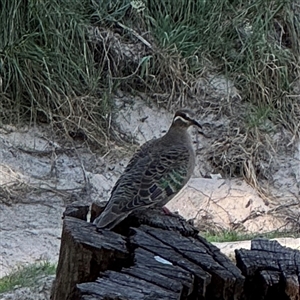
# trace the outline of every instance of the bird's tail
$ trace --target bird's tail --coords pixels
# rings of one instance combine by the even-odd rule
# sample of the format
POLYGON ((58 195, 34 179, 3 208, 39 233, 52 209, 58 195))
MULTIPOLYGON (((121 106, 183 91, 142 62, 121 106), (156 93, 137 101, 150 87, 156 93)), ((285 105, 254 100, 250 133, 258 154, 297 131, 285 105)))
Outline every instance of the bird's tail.
POLYGON ((99 229, 111 229, 113 228, 128 216, 128 212, 126 215, 125 213, 119 214, 113 213, 112 211, 108 211, 104 210, 93 222, 93 224, 95 224, 98 230, 99 229))

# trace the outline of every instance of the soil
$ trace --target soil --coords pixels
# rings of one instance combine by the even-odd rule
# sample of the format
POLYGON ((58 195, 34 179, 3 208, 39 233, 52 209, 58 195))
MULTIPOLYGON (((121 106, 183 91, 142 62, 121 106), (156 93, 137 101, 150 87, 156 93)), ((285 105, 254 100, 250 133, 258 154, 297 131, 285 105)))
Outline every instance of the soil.
MULTIPOLYGON (((4 276, 20 266, 46 260, 57 262, 59 253, 62 219, 62 215, 67 203, 80 200, 90 204, 94 201, 107 200, 111 189, 126 165, 136 146, 126 147, 111 145, 109 152, 104 155, 80 143, 70 144, 54 135, 50 126, 35 126, 19 128, 6 126, 0 129, 0 190, 0 277, 4 276)), ((240 178, 228 179, 222 178, 220 174, 212 174, 207 178, 202 178, 200 170, 205 157, 201 157, 195 169, 195 174, 183 191, 168 204, 170 211, 177 211, 187 219, 193 219, 196 226, 201 230, 213 229, 218 230, 236 230, 259 233, 291 229, 291 223, 299 214, 299 210, 300 156, 300 142, 290 156, 282 156, 279 152, 277 159, 281 164, 270 186, 276 195, 276 201, 266 202, 256 190, 240 178), (286 215, 290 206, 291 215, 286 215)), ((118 113, 115 117, 119 132, 127 137, 127 141, 136 141, 139 145, 152 138, 161 136, 168 128, 172 115, 163 109, 155 107, 147 107, 143 101, 135 99, 135 102, 120 100, 116 102, 118 113)), ((29 295, 28 288, 23 288, 4 295, 2 299, 24 299, 22 295, 29 295)), ((40 288, 33 288, 31 296, 26 299, 45 299, 49 296, 50 276, 42 285, 46 291, 47 297, 39 298, 40 288)), ((197 135, 193 132, 196 149, 200 145, 209 145, 209 139, 197 135)), ((299 238, 292 247, 300 247, 299 238)))

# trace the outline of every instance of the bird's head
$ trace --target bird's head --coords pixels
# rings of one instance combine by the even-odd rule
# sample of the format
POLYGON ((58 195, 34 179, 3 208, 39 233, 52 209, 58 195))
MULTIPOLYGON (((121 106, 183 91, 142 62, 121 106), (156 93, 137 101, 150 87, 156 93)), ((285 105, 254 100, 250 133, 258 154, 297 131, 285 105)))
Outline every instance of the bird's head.
POLYGON ((196 120, 193 112, 189 110, 185 109, 184 109, 176 111, 174 116, 173 121, 171 126, 177 128, 182 128, 187 129, 191 126, 194 125, 202 129, 202 127, 196 120))

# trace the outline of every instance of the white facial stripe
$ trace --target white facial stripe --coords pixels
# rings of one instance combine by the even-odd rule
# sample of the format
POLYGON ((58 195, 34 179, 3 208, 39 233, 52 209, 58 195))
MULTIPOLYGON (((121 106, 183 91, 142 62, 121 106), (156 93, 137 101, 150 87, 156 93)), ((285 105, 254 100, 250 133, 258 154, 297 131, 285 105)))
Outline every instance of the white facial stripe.
POLYGON ((191 121, 187 120, 180 116, 176 116, 174 119, 174 123, 175 122, 180 119, 182 122, 189 124, 190 122, 191 121))

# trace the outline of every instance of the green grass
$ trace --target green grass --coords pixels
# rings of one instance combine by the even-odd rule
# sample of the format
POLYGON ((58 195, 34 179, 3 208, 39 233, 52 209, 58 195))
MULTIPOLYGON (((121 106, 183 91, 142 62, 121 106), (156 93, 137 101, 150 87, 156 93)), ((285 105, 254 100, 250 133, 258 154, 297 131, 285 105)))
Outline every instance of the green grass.
POLYGON ((42 114, 49 120, 55 120, 67 128, 83 130, 88 137, 92 131, 103 136, 108 125, 105 118, 112 106, 110 99, 111 92, 117 87, 129 88, 133 91, 137 90, 170 93, 175 91, 177 95, 182 95, 190 80, 201 75, 204 70, 216 74, 223 74, 234 82, 243 98, 256 105, 269 108, 279 112, 270 114, 273 121, 287 123, 292 130, 297 126, 295 119, 298 111, 293 108, 298 104, 289 95, 293 84, 299 77, 299 43, 300 21, 291 0, 283 1, 250 0, 244 1, 233 0, 199 1, 188 0, 164 1, 157 0, 131 1, 127 0, 105 1, 71 0, 65 3, 60 1, 31 1, 3 0, 1 9, 1 23, 3 30, 0 34, 0 75, 2 82, 0 93, 0 111, 5 118, 11 119, 14 114, 20 118, 27 114, 33 119, 42 114), (104 40, 90 33, 90 28, 101 28, 104 36, 109 32, 113 32, 118 29, 119 41, 125 45, 136 41, 136 36, 143 37, 145 32, 150 33, 144 37, 153 47, 152 51, 146 51, 139 64, 122 61, 117 53, 110 49, 117 45, 110 44, 110 39, 104 40), (284 113, 287 109, 293 113, 284 113), (186 81, 181 87, 181 80, 186 81))
POLYGON ((46 275, 54 275, 56 271, 56 265, 49 262, 41 262, 43 263, 38 263, 18 268, 17 270, 6 276, 0 279, 0 293, 2 293, 13 290, 16 287, 27 287, 34 286, 39 278, 46 275))
POLYGON ((30 122, 43 121, 55 123, 59 128, 73 134, 80 130, 89 139, 106 138, 106 123, 105 116, 110 110, 110 100, 108 96, 109 85, 104 75, 101 82, 103 66, 96 67, 94 59, 94 45, 88 41, 88 28, 91 16, 91 5, 89 0, 72 0, 65 2, 54 0, 49 2, 32 0, 28 1, 5 0, 1 2, 0 19, 1 30, 0 35, 0 77, 1 81, 0 94, 0 123, 20 123, 25 120, 30 122))
POLYGON ((297 125, 297 113, 293 113, 299 110, 298 104, 289 95, 293 94, 291 87, 299 77, 299 50, 298 43, 300 28, 300 20, 293 7, 293 1, 283 1, 277 0, 273 1, 257 0, 240 1, 236 0, 198 1, 189 0, 165 1, 147 1, 148 5, 145 11, 145 17, 151 30, 161 46, 165 48, 176 49, 189 63, 189 72, 196 75, 204 69, 214 72, 220 72, 232 80, 244 99, 257 106, 267 108, 273 112, 268 115, 276 123, 281 122, 295 132, 297 125), (293 114, 284 114, 288 109, 293 114))
POLYGON ((77 95, 91 89, 95 84, 93 76, 94 71, 91 54, 86 44, 86 27, 88 19, 83 7, 87 1, 83 1, 82 7, 78 7, 80 1, 72 0, 67 5, 56 0, 49 3, 42 1, 30 1, 22 2, 14 1, 4 1, 1 16, 3 30, 0 35, 0 43, 1 75, 3 79, 3 96, 10 97, 20 112, 25 111, 24 98, 27 98, 28 108, 45 109, 47 103, 49 108, 56 109, 54 97, 73 94, 77 95))
POLYGON ((271 119, 272 115, 272 111, 270 107, 268 106, 264 106, 258 107, 260 106, 254 106, 256 107, 252 107, 252 109, 246 117, 245 120, 246 125, 248 129, 256 128, 260 128, 266 131, 267 132, 271 130, 268 126, 268 120, 271 119))
POLYGON ((238 241, 251 240, 257 238, 266 238, 271 239, 285 237, 291 237, 295 238, 299 236, 299 235, 294 236, 296 235, 294 233, 288 232, 279 232, 275 231, 266 233, 258 234, 257 233, 249 234, 231 230, 223 230, 225 231, 217 232, 200 232, 201 237, 202 236, 210 242, 233 242, 238 241))
MULTIPOLYGON (((249 146, 256 143, 258 138, 271 130, 270 123, 285 126, 295 137, 299 135, 298 125, 300 106, 292 90, 300 76, 300 15, 295 0, 248 0, 244 1, 232 0, 199 1, 189 0, 145 0, 135 1, 125 0, 107 1, 103 0, 37 1, 2 0, 0 16, 2 30, 0 34, 0 123, 21 121, 25 116, 32 121, 48 121, 71 136, 94 142, 102 149, 108 146, 109 139, 119 135, 110 122, 114 91, 119 88, 127 94, 134 95, 140 93, 166 107, 184 106, 190 103, 206 114, 223 114, 233 121, 234 126, 244 130, 248 135, 244 152, 254 158, 254 166, 258 166, 259 155, 250 153, 249 146), (203 98, 198 96, 207 88, 198 82, 213 76, 217 78, 221 74, 232 81, 242 99, 241 104, 249 103, 249 115, 234 105, 233 110, 224 108, 224 101, 210 97, 210 92, 203 98)), ((231 161, 232 168, 237 170, 234 175, 241 176, 245 170, 241 167, 246 160, 242 154, 237 162, 231 161)), ((240 145, 236 144, 230 148, 241 149, 240 145)), ((215 165, 222 167, 225 163, 221 161, 215 165)))

